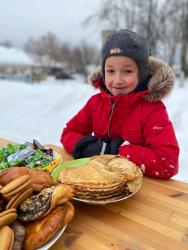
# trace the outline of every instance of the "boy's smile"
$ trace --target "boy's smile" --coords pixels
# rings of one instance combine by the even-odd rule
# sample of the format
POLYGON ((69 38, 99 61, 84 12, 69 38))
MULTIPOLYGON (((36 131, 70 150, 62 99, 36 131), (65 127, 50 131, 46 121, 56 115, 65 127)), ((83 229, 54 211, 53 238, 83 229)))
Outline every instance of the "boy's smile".
POLYGON ((105 64, 105 84, 108 90, 114 95, 125 95, 131 93, 137 87, 139 71, 135 61, 132 59, 128 57, 124 56, 111 56, 106 59, 105 64))

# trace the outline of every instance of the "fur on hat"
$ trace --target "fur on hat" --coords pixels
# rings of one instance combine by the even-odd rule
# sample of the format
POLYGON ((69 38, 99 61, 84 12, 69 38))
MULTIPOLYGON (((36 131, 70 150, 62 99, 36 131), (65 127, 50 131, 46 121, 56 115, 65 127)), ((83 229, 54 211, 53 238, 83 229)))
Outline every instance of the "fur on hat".
MULTIPOLYGON (((157 58, 151 57, 149 57, 149 73, 151 77, 149 81, 148 86, 149 93, 144 96, 147 101, 154 102, 161 100, 166 97, 170 94, 174 86, 175 82, 175 74, 173 70, 169 65, 169 64, 162 60, 157 58)), ((101 86, 96 86, 96 81, 102 78, 101 67, 97 67, 88 77, 88 81, 92 86, 96 87, 100 87, 101 86)))

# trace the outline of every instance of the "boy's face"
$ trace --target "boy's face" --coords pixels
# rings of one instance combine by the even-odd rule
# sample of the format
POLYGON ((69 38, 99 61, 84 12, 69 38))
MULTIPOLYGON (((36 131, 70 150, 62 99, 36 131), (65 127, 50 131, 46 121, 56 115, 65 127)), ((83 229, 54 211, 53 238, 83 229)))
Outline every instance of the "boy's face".
POLYGON ((137 66, 134 60, 128 57, 124 56, 111 56, 106 59, 105 64, 105 84, 107 88, 114 96, 117 95, 125 95, 130 93, 137 87, 139 79, 139 71, 137 66))

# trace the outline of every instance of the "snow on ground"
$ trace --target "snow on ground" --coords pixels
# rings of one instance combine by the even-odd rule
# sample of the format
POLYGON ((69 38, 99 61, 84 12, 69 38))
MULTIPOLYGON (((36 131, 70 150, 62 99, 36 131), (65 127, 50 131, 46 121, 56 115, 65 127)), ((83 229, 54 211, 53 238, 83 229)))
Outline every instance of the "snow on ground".
MULTIPOLYGON (((32 141, 33 137, 44 144, 49 143, 60 145, 59 141, 62 130, 66 123, 86 102, 90 96, 97 92, 90 85, 82 83, 84 82, 82 78, 77 78, 74 80, 57 81, 50 77, 47 81, 35 84, 31 84, 18 82, 0 81, 0 91, 1 95, 0 102, 0 137, 19 142, 32 141)), ((187 127, 188 121, 188 111, 186 108, 188 105, 188 79, 187 81, 187 87, 181 88, 176 87, 171 96, 165 100, 165 102, 170 118, 174 125, 176 133, 180 146, 180 169, 178 174, 174 178, 188 183, 188 131, 187 127)))
POLYGON ((188 78, 185 83, 185 87, 184 88, 180 88, 176 87, 173 91, 172 93, 164 102, 167 108, 168 113, 170 118, 173 123, 175 130, 176 135, 180 148, 180 158, 179 173, 173 178, 176 179, 181 180, 188 183, 188 108, 187 110, 188 104, 188 78))
POLYGON ((83 84, 83 80, 77 81, 73 80, 61 81, 57 81, 52 78, 44 82, 35 84, 30 84, 18 82, 0 81, 0 91, 1 95, 0 104, 0 136, 8 138, 17 141, 25 141, 31 140, 34 138, 38 139, 41 143, 49 143, 59 144, 60 135, 62 130, 66 123, 79 109, 93 93, 94 91, 89 85, 83 84))

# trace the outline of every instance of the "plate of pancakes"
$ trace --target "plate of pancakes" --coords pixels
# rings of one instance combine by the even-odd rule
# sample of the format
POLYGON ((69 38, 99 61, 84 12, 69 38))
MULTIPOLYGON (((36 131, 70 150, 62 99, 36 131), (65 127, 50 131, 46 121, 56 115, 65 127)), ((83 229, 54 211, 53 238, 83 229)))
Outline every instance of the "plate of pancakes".
POLYGON ((100 155, 89 158, 84 158, 67 162, 58 166, 51 174, 54 181, 58 181, 64 184, 69 185, 74 188, 74 195, 73 199, 82 202, 95 205, 102 205, 110 203, 115 202, 121 201, 131 197, 141 188, 143 175, 141 169, 136 165, 132 162, 126 158, 118 155, 100 155))

